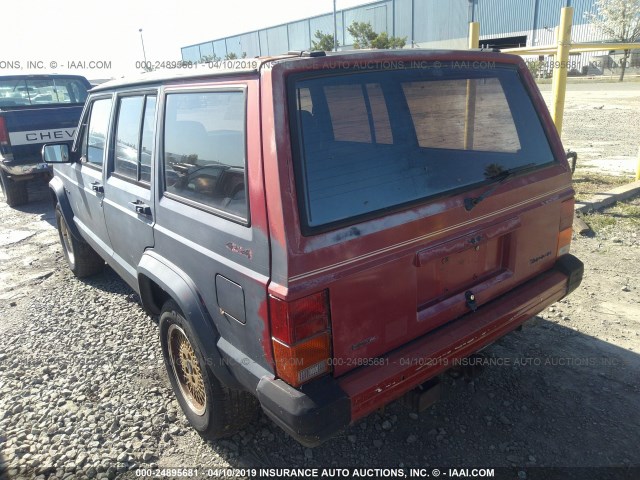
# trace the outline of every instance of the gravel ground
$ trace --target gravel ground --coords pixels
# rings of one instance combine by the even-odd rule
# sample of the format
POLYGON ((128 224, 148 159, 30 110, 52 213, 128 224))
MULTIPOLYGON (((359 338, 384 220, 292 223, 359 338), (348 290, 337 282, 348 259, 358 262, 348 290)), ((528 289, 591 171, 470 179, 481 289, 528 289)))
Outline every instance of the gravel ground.
MULTIPOLYGON (((568 85, 563 122, 562 138, 565 148, 578 152, 577 169, 606 173, 632 176, 636 167, 639 153, 638 130, 640 123, 640 82, 616 83, 592 83, 584 80, 582 83, 573 83, 568 85)), ((551 85, 540 85, 541 93, 549 107, 552 99, 551 85)))
MULTIPOLYGON (((216 468, 315 467, 440 467, 517 467, 520 479, 537 467, 640 467, 640 311, 639 290, 640 241, 637 225, 619 220, 591 238, 575 238, 572 251, 586 263, 586 278, 579 290, 485 350, 487 364, 482 375, 472 381, 444 376, 441 401, 418 416, 397 403, 363 420, 315 450, 303 448, 261 415, 251 426, 230 439, 207 444, 188 427, 169 386, 161 360, 156 323, 140 309, 136 295, 110 270, 85 282, 77 279, 67 270, 53 223, 55 219, 44 186, 33 186, 34 202, 17 211, 0 203, 0 478, 96 478, 135 477, 136 466, 216 468)), ((576 471, 583 478, 598 478, 608 472, 621 479, 628 471, 576 471)))

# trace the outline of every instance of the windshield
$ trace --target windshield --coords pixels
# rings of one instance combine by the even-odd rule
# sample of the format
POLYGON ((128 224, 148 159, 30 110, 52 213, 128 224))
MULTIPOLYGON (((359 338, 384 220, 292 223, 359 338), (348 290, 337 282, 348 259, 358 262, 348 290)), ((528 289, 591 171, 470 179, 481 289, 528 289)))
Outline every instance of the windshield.
POLYGON ((5 106, 21 106, 55 104, 83 104, 87 96, 87 87, 84 82, 76 78, 61 78, 22 78, 0 79, 0 107, 5 106))
POLYGON ((505 66, 479 70, 442 64, 437 68, 366 71, 335 71, 321 76, 299 75, 289 79, 289 101, 295 169, 303 228, 307 233, 329 225, 352 223, 359 218, 455 191, 464 190, 498 176, 504 171, 528 164, 545 165, 555 160, 536 111, 519 78, 516 67, 505 66))

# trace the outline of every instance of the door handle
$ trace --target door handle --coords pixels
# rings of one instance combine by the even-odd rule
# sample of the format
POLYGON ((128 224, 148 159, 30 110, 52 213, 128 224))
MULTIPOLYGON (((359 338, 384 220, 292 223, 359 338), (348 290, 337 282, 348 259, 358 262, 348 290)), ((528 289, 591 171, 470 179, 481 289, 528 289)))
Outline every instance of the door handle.
POLYGON ((139 200, 135 200, 137 201, 129 202, 129 203, 134 206, 136 213, 149 216, 152 214, 151 209, 152 208, 139 200))
POLYGON ((104 188, 102 184, 99 183, 101 182, 95 181, 93 182, 91 182, 91 184, 92 190, 98 193, 104 193, 104 188))

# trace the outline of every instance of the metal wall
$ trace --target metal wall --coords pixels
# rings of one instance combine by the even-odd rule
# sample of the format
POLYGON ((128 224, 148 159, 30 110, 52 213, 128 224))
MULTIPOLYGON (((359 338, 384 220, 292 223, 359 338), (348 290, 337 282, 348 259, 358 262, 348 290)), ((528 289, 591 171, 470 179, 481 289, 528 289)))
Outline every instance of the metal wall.
MULTIPOLYGON (((321 16, 312 18, 308 20, 309 24, 310 38, 315 40, 315 33, 319 31, 325 34, 329 33, 333 35, 333 15, 331 14, 321 16)), ((338 31, 338 40, 340 45, 344 45, 344 37, 343 30, 341 27, 342 23, 342 12, 337 12, 337 22, 339 22, 338 31)), ((306 48, 310 48, 311 44, 311 40, 308 39, 306 48)))
MULTIPOLYGON (((560 8, 571 5, 574 9, 573 22, 575 26, 573 41, 578 42, 597 39, 597 34, 589 25, 584 13, 593 11, 595 0, 381 0, 337 12, 337 37, 342 49, 352 49, 353 40, 346 30, 354 21, 370 23, 375 31, 399 37, 406 37, 406 48, 416 47, 437 48, 465 48, 469 21, 480 21, 480 40, 514 36, 527 36, 527 46, 552 44, 555 27, 559 24, 560 8)), ((303 50, 310 49, 315 33, 333 34, 333 14, 322 15, 239 35, 224 38, 182 48, 183 60, 198 61, 202 56, 214 54, 221 59, 229 53, 235 53, 240 58, 245 52, 248 58, 260 55, 276 55, 292 50, 303 50)))
POLYGON ((461 38, 466 38, 468 35, 468 24, 470 20, 469 16, 470 12, 468 0, 423 0, 414 2, 414 10, 413 14, 414 22, 414 42, 418 44, 437 41, 461 38))
POLYGON ((353 22, 370 23, 374 31, 379 32, 388 32, 389 35, 393 35, 393 1, 385 1, 383 2, 378 2, 343 11, 342 14, 343 21, 347 28, 344 29, 344 44, 350 46, 355 42, 346 30, 353 22))
POLYGON ((532 29, 535 9, 535 0, 479 0, 475 5, 475 21, 480 22, 480 30, 481 36, 491 36, 495 37, 510 36, 510 32, 522 32, 532 29))
POLYGON ((288 31, 289 45, 288 50, 304 50, 309 48, 309 21, 301 21, 297 22, 288 24, 288 31))
POLYGON ((573 24, 575 25, 589 23, 588 18, 586 15, 587 13, 591 12, 595 13, 595 4, 594 0, 568 0, 566 6, 572 6, 574 9, 573 24))

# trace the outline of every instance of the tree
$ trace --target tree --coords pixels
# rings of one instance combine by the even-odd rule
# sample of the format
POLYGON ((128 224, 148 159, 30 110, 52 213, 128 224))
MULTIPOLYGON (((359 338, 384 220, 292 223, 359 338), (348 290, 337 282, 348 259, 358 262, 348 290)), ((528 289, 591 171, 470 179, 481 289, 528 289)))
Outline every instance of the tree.
MULTIPOLYGON (((225 55, 224 60, 235 60, 239 58, 237 54, 233 52, 230 52, 225 55)), ((245 58, 247 57, 247 53, 245 52, 243 52, 240 58, 244 59, 245 58)))
POLYGON ((347 29, 349 33, 354 39, 354 49, 363 49, 370 48, 383 49, 402 48, 405 46, 407 37, 390 37, 385 31, 379 34, 375 32, 369 22, 358 22, 354 21, 347 29))
POLYGON ((404 47, 406 43, 406 37, 389 37, 386 32, 381 32, 371 43, 371 47, 378 49, 400 49, 404 47))
MULTIPOLYGON (((640 40, 640 0, 595 0, 596 13, 587 13, 586 16, 588 20, 610 40, 626 43, 636 42, 640 40)), ((630 50, 626 49, 624 53, 619 81, 623 81, 628 59, 630 54, 630 50)))
MULTIPOLYGON (((334 36, 331 34, 325 34, 319 30, 317 30, 314 35, 317 40, 318 41, 312 40, 311 50, 327 51, 333 51, 334 47, 334 36)), ((339 46, 339 42, 335 42, 335 47, 339 46)))
POLYGON ((199 63, 215 63, 220 61, 221 59, 217 55, 213 54, 214 55, 208 55, 202 56, 199 63))

